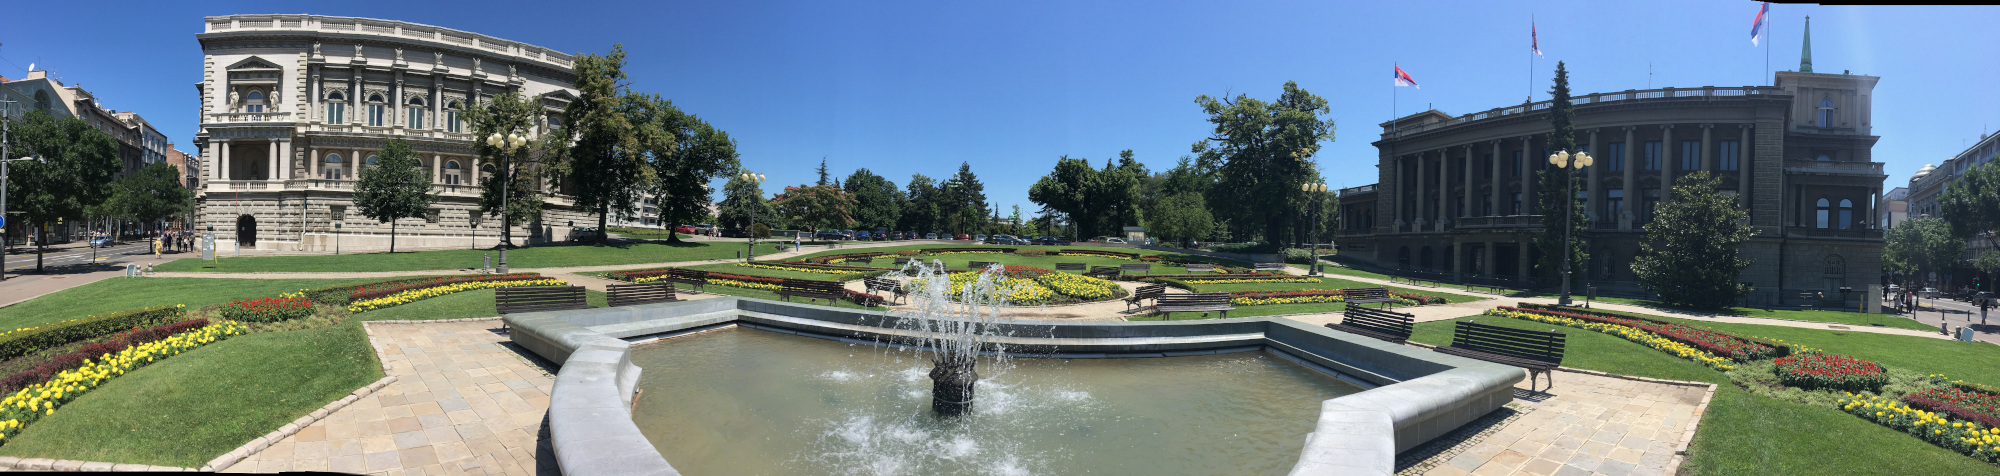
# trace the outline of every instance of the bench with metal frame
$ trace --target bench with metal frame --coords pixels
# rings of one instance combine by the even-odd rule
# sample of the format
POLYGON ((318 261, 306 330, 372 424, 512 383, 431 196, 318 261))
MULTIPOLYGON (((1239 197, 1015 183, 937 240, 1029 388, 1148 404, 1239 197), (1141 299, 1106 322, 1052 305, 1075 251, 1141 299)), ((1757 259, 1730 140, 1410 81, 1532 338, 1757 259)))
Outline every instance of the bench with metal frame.
MULTIPOLYGON (((1561 364, 1565 343, 1565 335, 1553 330, 1544 332, 1481 324, 1471 321, 1456 322, 1452 343, 1448 346, 1434 348, 1437 352, 1524 368, 1530 372, 1530 391, 1534 391, 1534 379, 1536 374, 1547 374, 1561 364)), ((1553 387, 1553 380, 1550 374, 1549 385, 1543 391, 1553 387)))
POLYGON ((899 302, 905 302, 908 295, 908 290, 899 282, 892 279, 876 277, 864 278, 864 286, 867 292, 872 294, 878 291, 887 291, 893 295, 899 302))
POLYGON ((1128 310, 1134 306, 1139 306, 1143 307, 1143 300, 1148 299, 1154 299, 1156 304, 1159 297, 1165 294, 1165 287, 1164 283, 1137 287, 1131 295, 1123 301, 1128 305, 1128 310))
POLYGON ((1387 305, 1394 305, 1395 297, 1385 288, 1376 288, 1355 288, 1342 290, 1344 301, 1349 308, 1358 307, 1363 304, 1380 303, 1387 305))
POLYGON ((1162 320, 1169 320, 1172 312, 1201 312, 1205 314, 1209 312, 1220 312, 1223 318, 1227 318, 1227 312, 1234 309, 1231 303, 1229 294, 1224 292, 1208 293, 1163 294, 1155 299, 1155 310, 1162 315, 1162 320))
POLYGON ((804 279, 783 279, 780 284, 780 289, 776 290, 776 294, 787 301, 794 296, 808 298, 810 303, 812 299, 824 299, 828 301, 828 305, 833 305, 839 300, 846 297, 846 291, 841 282, 804 279))
POLYGON ((1414 315, 1385 310, 1364 308, 1357 306, 1351 306, 1345 309, 1342 322, 1325 324, 1329 328, 1399 344, 1405 344, 1413 331, 1414 315))
POLYGON ((994 262, 978 261, 968 261, 968 269, 975 271, 981 271, 994 264, 994 262))
POLYGON ((1187 272, 1214 272, 1214 264, 1210 263, 1187 263, 1185 266, 1187 272))
POLYGON ((674 284, 682 284, 705 290, 705 287, 709 271, 700 270, 676 268, 669 270, 665 280, 674 284))
POLYGON ((578 286, 530 286, 528 287, 505 287, 497 288, 496 299, 496 308, 500 315, 561 310, 586 309, 591 307, 586 300, 585 288, 578 286))
POLYGON ((644 283, 640 284, 613 284, 607 285, 607 301, 609 306, 614 307, 643 304, 671 302, 678 301, 675 294, 675 289, 672 283, 644 283))
POLYGON ((1256 263, 1253 265, 1254 271, 1261 272, 1269 272, 1274 271, 1281 272, 1286 269, 1286 265, 1283 263, 1256 263))
POLYGON ((1085 276, 1109 280, 1115 280, 1121 273, 1120 268, 1115 266, 1093 266, 1090 271, 1084 273, 1085 276))
POLYGON ((1058 271, 1086 271, 1089 266, 1085 263, 1066 263, 1060 262, 1055 264, 1055 269, 1058 271))
POLYGON ((1151 270, 1151 265, 1146 263, 1128 263, 1119 265, 1119 271, 1121 275, 1126 274, 1148 274, 1151 270))

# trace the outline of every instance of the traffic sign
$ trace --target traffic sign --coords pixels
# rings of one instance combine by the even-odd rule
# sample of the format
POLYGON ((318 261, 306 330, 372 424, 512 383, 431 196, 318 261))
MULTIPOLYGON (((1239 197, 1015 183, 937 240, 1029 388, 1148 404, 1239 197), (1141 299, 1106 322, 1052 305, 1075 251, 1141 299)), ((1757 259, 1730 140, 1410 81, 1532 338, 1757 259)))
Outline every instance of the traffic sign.
MULTIPOLYGON (((4 230, 4 229, 6 222, 4 215, 0 215, 0 230, 4 230)), ((5 231, 0 231, 0 232, 4 232, 5 231)))

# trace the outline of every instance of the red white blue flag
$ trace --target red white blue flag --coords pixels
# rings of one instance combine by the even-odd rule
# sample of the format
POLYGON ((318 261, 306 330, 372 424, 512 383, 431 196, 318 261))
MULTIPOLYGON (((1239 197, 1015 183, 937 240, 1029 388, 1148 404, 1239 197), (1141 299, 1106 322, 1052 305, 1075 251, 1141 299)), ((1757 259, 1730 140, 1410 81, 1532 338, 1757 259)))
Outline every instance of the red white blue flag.
POLYGON ((1531 48, 1537 57, 1543 57, 1538 45, 1538 33, 1533 22, 1531 20, 1531 48))
POLYGON ((1763 33, 1763 27, 1766 21, 1766 15, 1768 12, 1769 2, 1764 2, 1753 21, 1753 26, 1751 34, 1751 39, 1753 46, 1757 45, 1763 33))
POLYGON ((1418 87, 1418 85, 1410 75, 1403 70, 1397 65, 1394 70, 1395 76, 1395 84, 1399 87, 1403 86, 1418 87))

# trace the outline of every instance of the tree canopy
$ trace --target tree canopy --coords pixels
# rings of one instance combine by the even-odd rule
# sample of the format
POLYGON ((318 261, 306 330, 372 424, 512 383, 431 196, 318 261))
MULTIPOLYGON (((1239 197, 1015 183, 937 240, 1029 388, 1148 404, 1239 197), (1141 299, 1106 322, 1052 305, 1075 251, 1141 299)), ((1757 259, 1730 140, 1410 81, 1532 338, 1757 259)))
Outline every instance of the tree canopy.
POLYGON ((1884 266, 1902 273, 1906 276, 1915 277, 1926 271, 1941 271, 1949 268, 1959 258, 1966 248, 1966 240, 1954 232, 1958 225, 1945 219, 1934 217, 1921 217, 1899 223, 1886 232, 1882 258, 1884 266))
POLYGON ((149 164, 133 175, 120 179, 113 185, 114 191, 108 203, 116 215, 147 222, 179 216, 193 209, 193 193, 181 184, 180 170, 172 165, 163 161, 149 164))
MULTIPOLYGON (((103 203, 112 193, 112 178, 121 168, 117 155, 118 143, 109 135, 77 118, 56 119, 46 112, 37 110, 27 113, 20 121, 13 124, 9 140, 12 154, 18 157, 38 157, 47 162, 23 161, 9 164, 10 177, 7 183, 10 212, 15 212, 39 232, 42 227, 61 218, 82 216, 86 208, 103 203)), ((41 246, 38 247, 37 269, 41 267, 41 246)), ((37 240, 38 245, 45 244, 49 240, 37 240)))
MULTIPOLYGON (((1588 262, 1586 235, 1590 218, 1583 212, 1583 201, 1569 199, 1568 195, 1574 187, 1578 172, 1576 168, 1544 166, 1548 162, 1529 156, 1526 165, 1538 170, 1539 181, 1536 196, 1537 206, 1543 216, 1543 225, 1534 242, 1538 257, 1534 268, 1536 276, 1546 285, 1560 282, 1566 226, 1570 234, 1569 251, 1572 267, 1581 267, 1588 262), (1562 213, 1563 209, 1570 210, 1566 221, 1562 213)), ((1548 118, 1554 128, 1548 139, 1548 151, 1578 152, 1573 125, 1574 108, 1571 99, 1566 67, 1559 60, 1550 92, 1553 98, 1548 118)), ((1587 151, 1594 154, 1599 151, 1587 151)))
POLYGON ((764 196, 759 182, 744 179, 739 175, 730 177, 724 186, 725 199, 718 204, 717 225, 726 228, 750 228, 754 217, 755 222, 769 226, 783 225, 784 220, 775 207, 764 196))
POLYGON ((782 215, 790 219, 793 224, 806 226, 815 229, 841 229, 854 226, 855 222, 851 214, 855 207, 855 200, 845 192, 831 185, 787 186, 784 192, 776 196, 772 201, 782 215))
POLYGON ((851 174, 841 187, 853 198, 855 205, 853 216, 859 227, 866 229, 885 229, 898 226, 903 198, 903 193, 896 184, 862 167, 851 174))
POLYGON ((1719 309, 1730 306, 1749 292, 1749 287, 1738 283, 1742 271, 1751 261, 1739 256, 1740 246, 1756 233, 1747 222, 1747 211, 1738 206, 1734 198, 1720 193, 1717 189, 1720 179, 1704 170, 1679 178, 1673 188, 1673 199, 1656 205, 1656 219, 1645 225, 1647 239, 1640 242, 1640 253, 1630 266, 1643 288, 1654 291, 1664 303, 1698 309, 1719 309))
POLYGON ((431 178, 408 143, 399 136, 388 140, 379 155, 379 162, 362 169, 354 187, 353 202, 361 215, 392 225, 390 252, 394 253, 397 219, 426 217, 437 196, 432 190, 431 178))
MULTIPOLYGON (((1992 233, 2000 230, 2000 167, 1988 162, 1973 167, 1956 180, 1948 184, 1938 200, 1940 215, 1951 224, 1956 236, 1962 239, 1982 237, 1991 245, 2000 247, 2000 233, 1992 233)), ((1996 159, 2000 159, 2000 153, 1995 154, 1996 159)))
POLYGON ((1300 186, 1319 177, 1313 157, 1324 143, 1335 139, 1335 125, 1326 100, 1301 88, 1294 82, 1287 82, 1277 100, 1268 102, 1243 95, 1219 99, 1202 94, 1195 100, 1214 126, 1212 135, 1195 145, 1195 153, 1220 163, 1220 180, 1207 199, 1219 212, 1241 222, 1237 225, 1246 229, 1260 229, 1266 243, 1281 243, 1304 193, 1300 186))
MULTIPOLYGON (((641 185, 654 182, 653 171, 647 159, 648 151, 672 152, 672 135, 658 132, 641 134, 639 123, 657 114, 652 98, 632 94, 625 84, 625 55, 621 45, 615 45, 607 55, 586 54, 576 57, 573 66, 578 97, 568 104, 564 112, 567 122, 554 134, 567 140, 558 142, 561 159, 554 164, 559 176, 568 179, 576 207, 596 212, 599 229, 603 229, 612 209, 630 209, 640 199, 641 185), (665 142, 661 144, 645 144, 646 139, 665 142)), ((596 238, 601 243, 608 235, 600 233, 596 238)))
MULTIPOLYGON (((473 140, 473 149, 482 157, 480 213, 484 215, 499 214, 504 210, 507 221, 516 224, 530 220, 538 214, 542 206, 539 167, 543 159, 555 155, 561 146, 555 143, 562 137, 554 134, 530 140, 529 144, 515 151, 486 144, 486 138, 496 133, 505 136, 510 134, 529 135, 541 115, 541 105, 514 92, 493 97, 490 101, 465 111, 467 121, 477 140, 473 140), (513 179, 506 191, 507 204, 502 203, 503 185, 508 177, 513 179), (494 169, 489 173, 483 169, 489 165, 494 169)), ((502 231, 511 236, 511 227, 502 231)))
MULTIPOLYGON (((665 224, 699 223, 707 220, 712 193, 709 184, 713 179, 738 169, 740 164, 735 142, 726 132, 716 128, 695 115, 685 112, 657 95, 628 97, 639 125, 640 142, 647 150, 653 182, 649 185, 656 199, 660 223, 665 224)), ((669 241, 678 241, 678 235, 670 235, 669 241)))

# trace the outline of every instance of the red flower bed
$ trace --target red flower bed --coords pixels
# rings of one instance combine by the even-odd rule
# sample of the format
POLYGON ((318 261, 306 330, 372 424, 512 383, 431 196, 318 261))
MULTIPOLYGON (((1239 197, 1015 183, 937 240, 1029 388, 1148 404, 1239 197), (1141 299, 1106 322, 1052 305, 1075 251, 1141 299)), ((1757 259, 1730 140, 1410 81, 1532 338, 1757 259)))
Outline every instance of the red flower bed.
MULTIPOLYGON (((882 271, 888 269, 880 267, 825 264, 814 263, 803 261, 790 261, 779 263, 777 265, 802 267, 807 268, 830 269, 837 269, 863 271, 882 271)), ((768 262, 752 262, 752 264, 771 264, 768 262)))
POLYGON ((665 275, 670 273, 671 269, 658 269, 656 270, 624 271, 607 273, 604 277, 624 281, 633 281, 640 278, 652 277, 665 275))
POLYGON ((233 320, 248 322, 277 322, 309 316, 314 312, 311 301, 304 297, 280 298, 276 296, 247 300, 235 300, 223 306, 220 311, 223 317, 233 320))
MULTIPOLYGON (((1936 398, 1932 391, 1941 389, 1932 388, 1922 392, 1905 395, 1901 400, 1912 407, 1923 410, 1946 414, 1954 418, 1978 422, 1990 428, 2000 428, 2000 416, 1991 415, 1992 407, 1982 410, 1967 407, 1963 404, 1946 399, 1936 398)), ((1994 396, 1986 395, 1989 399, 1994 396)))
POLYGON ((1087 255, 1107 256, 1128 259, 1139 259, 1138 253, 1130 253, 1094 250, 1072 249, 1059 250, 1058 254, 1066 256, 1087 255))
POLYGON ((1777 374, 1781 382, 1789 386, 1810 389, 1826 389, 1852 391, 1876 391, 1887 382, 1888 377, 1885 369, 1876 363, 1847 356, 1812 353, 1805 353, 1781 358, 1775 361, 1777 374))
POLYGON ((11 394, 29 386, 47 381, 61 372, 81 367, 85 361, 98 359, 107 354, 119 352, 131 346, 160 340, 175 334, 200 328, 209 324, 207 319, 194 319, 150 328, 138 328, 119 334, 111 341, 88 344, 73 352, 58 356, 32 369, 0 379, 0 394, 11 394))
POLYGON ((545 277, 535 274, 520 273, 516 274, 481 276, 462 276, 435 278, 410 282, 386 283, 368 288, 359 289, 349 294, 350 302, 377 298, 409 290, 420 289, 467 282, 494 282, 517 281, 537 279, 544 279, 545 277))
POLYGON ((1056 272, 1048 269, 1029 266, 1004 266, 1003 275, 1009 278, 1019 278, 1030 279, 1056 272))
POLYGON ((771 284, 775 285, 783 283, 784 279, 780 278, 763 277, 731 274, 711 271, 706 275, 710 279, 718 279, 771 284))
POLYGON ((1633 327, 1657 334, 1665 338, 1686 344, 1714 354, 1742 362, 1779 355, 1783 350, 1769 345, 1753 342, 1736 336, 1704 328, 1677 323, 1590 312, 1580 312, 1568 310, 1558 310, 1535 307, 1513 308, 1501 306, 1505 309, 1565 317, 1575 319, 1633 327))
POLYGON ((1949 386, 1947 387, 1932 387, 1910 395, 1947 403, 2000 419, 2000 395, 1970 390, 1949 386))

